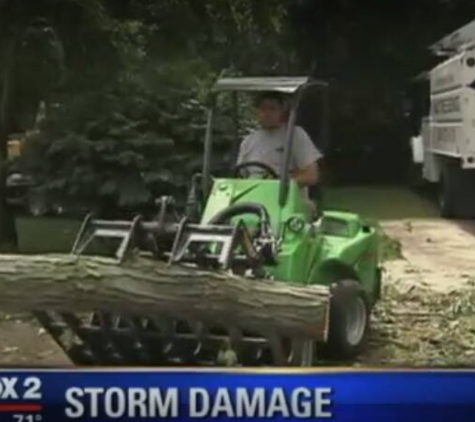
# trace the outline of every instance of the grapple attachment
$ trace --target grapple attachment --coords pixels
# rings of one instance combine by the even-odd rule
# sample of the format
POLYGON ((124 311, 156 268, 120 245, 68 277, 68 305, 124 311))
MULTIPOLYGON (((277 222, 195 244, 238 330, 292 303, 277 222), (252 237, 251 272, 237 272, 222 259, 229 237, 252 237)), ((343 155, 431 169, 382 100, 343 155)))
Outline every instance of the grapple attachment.
POLYGON ((279 336, 271 332, 265 337, 257 333, 243 331, 227 321, 219 322, 213 327, 206 327, 201 323, 193 323, 181 320, 166 321, 153 318, 138 318, 95 312, 88 315, 79 316, 72 314, 55 314, 48 312, 40 312, 35 314, 40 322, 76 365, 125 366, 180 366, 185 365, 208 366, 311 366, 315 361, 317 339, 294 339, 279 336))
MULTIPOLYGON (((325 304, 311 325, 297 330, 292 326, 279 326, 277 316, 270 315, 254 322, 251 316, 239 311, 240 306, 247 306, 251 310, 267 306, 254 297, 257 285, 266 275, 263 267, 276 261, 276 244, 266 224, 258 228, 258 234, 252 235, 243 221, 230 225, 216 220, 207 225, 193 224, 184 219, 179 222, 172 222, 161 219, 144 222, 139 216, 130 222, 97 220, 87 216, 74 244, 72 254, 84 254, 98 246, 121 262, 126 261, 128 252, 135 251, 152 259, 166 260, 170 267, 196 271, 197 276, 209 270, 235 274, 242 281, 226 291, 201 293, 199 309, 190 309, 184 316, 157 302, 156 312, 139 315, 132 314, 125 309, 117 315, 95 309, 85 316, 70 313, 40 312, 36 314, 38 320, 75 363, 81 365, 222 365, 226 366, 247 365, 309 366, 314 362, 316 345, 326 341, 328 327, 330 291, 324 286, 313 286, 314 291, 325 304), (213 302, 220 295, 231 295, 238 289, 248 289, 250 297, 243 303, 232 303, 232 309, 225 309, 217 302, 213 302)), ((287 288, 285 282, 275 290, 287 288)))

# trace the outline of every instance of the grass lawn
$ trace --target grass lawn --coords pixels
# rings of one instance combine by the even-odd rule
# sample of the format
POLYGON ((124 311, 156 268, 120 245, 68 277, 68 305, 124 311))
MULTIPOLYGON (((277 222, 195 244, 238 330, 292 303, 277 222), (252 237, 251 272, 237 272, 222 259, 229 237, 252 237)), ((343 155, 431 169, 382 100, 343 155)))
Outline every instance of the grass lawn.
POLYGON ((353 212, 360 214, 364 218, 380 227, 381 235, 381 259, 386 260, 400 259, 402 255, 402 248, 400 242, 385 235, 380 225, 383 221, 394 220, 414 219, 425 218, 438 218, 439 214, 437 208, 430 200, 402 187, 346 187, 332 189, 325 192, 325 205, 326 209, 330 209, 353 212))
POLYGON ((346 211, 355 212, 368 219, 379 221, 388 220, 427 218, 435 218, 439 217, 438 211, 434 204, 427 199, 409 190, 402 187, 346 187, 344 188, 335 188, 324 192, 325 208, 346 211))
POLYGON ((22 253, 37 254, 51 252, 70 252, 77 233, 81 224, 81 220, 70 220, 59 218, 45 218, 19 217, 17 220, 17 228, 19 236, 20 249, 22 253))

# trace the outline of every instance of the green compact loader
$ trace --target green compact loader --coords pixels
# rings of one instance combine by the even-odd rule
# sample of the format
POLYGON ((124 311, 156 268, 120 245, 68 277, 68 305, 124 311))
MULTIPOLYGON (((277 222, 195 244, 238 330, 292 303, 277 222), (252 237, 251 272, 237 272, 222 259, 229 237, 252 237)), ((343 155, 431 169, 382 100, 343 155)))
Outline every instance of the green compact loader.
MULTIPOLYGON (((309 117, 314 113, 321 119, 317 129, 320 149, 324 151, 328 143, 328 87, 325 82, 301 77, 257 77, 252 78, 219 78, 212 91, 205 142, 202 172, 193 177, 185 215, 177 215, 173 197, 163 197, 157 200, 158 215, 150 221, 138 216, 132 221, 112 221, 95 219, 91 214, 85 219, 72 250, 75 255, 85 255, 95 240, 119 239, 115 256, 121 264, 129 258, 131 250, 146 253, 150 263, 166 262, 166 268, 182 268, 203 278, 204 271, 213 271, 242 281, 241 288, 249 292, 245 305, 255 313, 264 312, 265 304, 257 300, 259 287, 266 279, 276 283, 282 312, 286 312, 285 288, 289 287, 288 300, 299 301, 299 287, 328 299, 324 312, 315 316, 314 331, 302 342, 302 330, 280 329, 278 315, 269 315, 259 321, 266 321, 254 330, 250 314, 234 321, 239 303, 232 303, 229 316, 225 313, 213 321, 189 320, 172 317, 159 319, 148 316, 131 317, 125 312, 119 316, 96 311, 86 317, 73 314, 56 315, 50 312, 38 312, 37 316, 41 323, 77 365, 186 365, 311 366, 323 360, 352 360, 360 353, 367 337, 371 312, 380 295, 381 275, 379 264, 379 236, 377 228, 351 213, 323 209, 320 195, 315 199, 318 210, 317 216, 311 215, 300 188, 288 177, 294 130, 297 122, 311 134, 316 132, 298 120, 302 102, 311 98, 314 105, 307 110, 309 117), (227 92, 252 94, 261 91, 272 91, 288 94, 291 103, 286 144, 280 176, 265 164, 256 162, 242 164, 229 171, 228 177, 212 178, 211 171, 213 122, 217 96, 227 92), (246 178, 243 174, 248 166, 258 166, 267 176, 260 178, 246 178), (81 339, 72 345, 64 340, 67 329, 81 339), (148 351, 147 358, 143 360, 140 348, 148 351)), ((213 310, 214 291, 200 298, 203 308, 213 310)), ((287 318, 298 320, 298 311, 287 318)))

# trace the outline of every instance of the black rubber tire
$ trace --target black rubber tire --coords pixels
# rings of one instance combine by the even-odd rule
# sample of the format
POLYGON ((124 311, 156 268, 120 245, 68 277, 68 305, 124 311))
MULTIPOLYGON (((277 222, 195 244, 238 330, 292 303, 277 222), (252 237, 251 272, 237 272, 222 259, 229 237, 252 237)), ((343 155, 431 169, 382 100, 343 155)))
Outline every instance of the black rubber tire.
POLYGON ((473 194, 475 187, 475 172, 461 169, 459 162, 456 161, 444 162, 439 192, 439 207, 441 217, 448 219, 454 219, 475 218, 475 198, 473 194))
POLYGON ((439 204, 440 214, 442 218, 449 219, 455 218, 457 215, 457 195, 456 188, 453 175, 451 174, 452 172, 449 168, 445 168, 443 174, 440 185, 439 192, 439 204))
POLYGON ((370 323, 370 314, 371 304, 361 286, 357 281, 349 279, 336 282, 332 287, 332 297, 330 307, 330 317, 328 341, 321 346, 322 356, 328 360, 351 360, 357 357, 361 352, 366 342, 370 323), (359 306, 364 306, 364 320, 360 323, 365 325, 357 341, 350 341, 347 334, 348 317, 350 316, 348 312, 350 306, 355 304, 357 300, 359 306))

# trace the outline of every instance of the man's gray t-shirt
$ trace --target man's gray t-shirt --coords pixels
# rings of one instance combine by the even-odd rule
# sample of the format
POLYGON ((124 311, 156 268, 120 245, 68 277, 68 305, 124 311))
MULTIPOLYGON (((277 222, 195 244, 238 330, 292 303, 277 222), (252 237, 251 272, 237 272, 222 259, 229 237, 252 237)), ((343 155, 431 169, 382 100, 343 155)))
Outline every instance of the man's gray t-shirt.
MULTIPOLYGON (((287 128, 285 126, 274 130, 267 130, 261 129, 254 132, 249 135, 242 141, 237 162, 239 164, 245 162, 258 161, 268 165, 280 174, 281 167, 284 155, 287 128)), ((295 126, 290 165, 290 171, 298 169, 302 169, 322 158, 321 152, 317 149, 303 128, 295 126)), ((249 167, 249 174, 252 176, 262 175, 262 170, 255 167, 249 167)))

